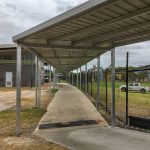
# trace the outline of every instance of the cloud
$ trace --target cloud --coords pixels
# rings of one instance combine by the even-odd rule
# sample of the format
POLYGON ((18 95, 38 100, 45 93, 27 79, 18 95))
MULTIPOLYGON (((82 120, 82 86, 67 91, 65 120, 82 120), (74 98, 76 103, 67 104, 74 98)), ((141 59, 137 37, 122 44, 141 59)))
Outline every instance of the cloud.
MULTIPOLYGON (((116 55, 115 54, 116 59, 115 64, 116 62, 116 67, 118 66, 125 67, 126 65, 126 56, 128 51, 129 53, 129 64, 130 66, 134 66, 138 67, 139 66, 150 65, 150 41, 145 41, 147 42, 142 42, 134 44, 132 44, 120 47, 117 47, 115 51, 116 55)), ((104 68, 106 68, 110 66, 111 64, 111 53, 110 51, 106 53, 102 55, 101 54, 101 58, 100 65, 104 68)), ((96 59, 88 63, 88 68, 92 67, 93 65, 97 65, 97 63, 96 59)))
POLYGON ((26 30, 55 16, 77 5, 86 1, 88 0, 85 0, 38 0, 0 0, 0 7, 1 5, 0 14, 0 44, 8 43, 12 42, 12 36, 13 36, 26 30))
MULTIPOLYGON (((24 31, 57 15, 65 11, 86 1, 88 0, 34 0, 0 0, 0 7, 1 5, 0 14, 0 44, 11 43, 12 41, 12 36, 13 36, 24 31)), ((131 65, 137 66, 142 65, 150 64, 149 58, 150 54, 150 42, 148 41, 149 42, 144 42, 116 48, 116 65, 119 66, 125 66, 126 51, 130 51, 130 58, 129 60, 131 65)), ((101 56, 101 66, 106 67, 110 66, 110 52, 109 52, 101 56)), ((91 67, 96 64, 96 60, 95 60, 88 63, 90 68, 91 67)))

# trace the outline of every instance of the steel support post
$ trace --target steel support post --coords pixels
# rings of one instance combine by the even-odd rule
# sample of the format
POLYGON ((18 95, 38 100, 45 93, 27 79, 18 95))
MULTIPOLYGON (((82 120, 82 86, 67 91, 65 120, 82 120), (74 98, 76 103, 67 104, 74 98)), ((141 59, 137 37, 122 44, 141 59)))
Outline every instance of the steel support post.
POLYGON ((79 79, 78 72, 78 68, 77 70, 77 87, 79 87, 79 79))
POLYGON ((92 85, 93 78, 93 73, 91 69, 91 97, 93 94, 93 88, 92 90, 93 84, 92 85))
POLYGON ((53 88, 55 89, 56 88, 55 85, 55 68, 53 66, 53 88))
POLYGON ((67 80, 69 84, 69 71, 67 74, 67 80))
POLYGON ((58 71, 57 69, 56 71, 56 86, 58 87, 59 82, 58 71))
POLYGON ((38 108, 40 107, 41 91, 41 62, 38 56, 36 56, 35 59, 36 66, 35 77, 35 81, 36 95, 35 103, 35 107, 38 108))
POLYGON ((108 110, 108 87, 107 74, 107 70, 106 68, 105 75, 105 86, 106 92, 105 90, 106 94, 106 104, 105 102, 106 108, 106 113, 108 110))
POLYGON ((58 79, 57 78, 57 70, 55 68, 55 87, 57 88, 58 79))
POLYGON ((126 125, 128 125, 128 114, 129 116, 128 111, 129 111, 128 108, 128 96, 129 98, 128 91, 128 84, 129 80, 128 82, 129 74, 128 70, 129 62, 129 52, 127 52, 126 61, 126 125))
POLYGON ((69 84, 71 84, 71 74, 70 76, 71 73, 69 71, 69 84))
POLYGON ((37 107, 40 108, 41 94, 41 61, 42 60, 38 59, 38 94, 37 107))
POLYGON ((16 73, 16 136, 20 136, 21 130, 21 53, 22 49, 18 44, 17 49, 17 64, 16 68, 17 66, 16 73))
POLYGON ((85 64, 85 91, 87 94, 87 64, 85 64))
POLYGON ((51 72, 51 64, 49 67, 50 72, 49 73, 49 81, 51 87, 51 75, 52 77, 51 72))
POLYGON ((55 83, 54 81, 55 85, 55 88, 57 88, 57 75, 56 77, 57 71, 55 67, 55 74, 54 79, 55 77, 55 83))
POLYGON ((82 87, 82 78, 81 67, 80 68, 80 90, 82 87))
POLYGON ((72 70, 72 85, 74 85, 74 75, 72 70))
POLYGON ((97 92, 96 105, 97 111, 99 109, 100 99, 100 55, 97 59, 97 92))
POLYGON ((35 86, 36 92, 35 95, 36 93, 35 102, 35 107, 38 107, 38 60, 39 60, 38 56, 35 56, 35 65, 36 63, 35 68, 35 86))
POLYGON ((111 51, 111 64, 112 78, 112 107, 111 112, 112 114, 111 113, 112 117, 112 125, 114 128, 116 123, 115 114, 115 49, 114 47, 111 51))

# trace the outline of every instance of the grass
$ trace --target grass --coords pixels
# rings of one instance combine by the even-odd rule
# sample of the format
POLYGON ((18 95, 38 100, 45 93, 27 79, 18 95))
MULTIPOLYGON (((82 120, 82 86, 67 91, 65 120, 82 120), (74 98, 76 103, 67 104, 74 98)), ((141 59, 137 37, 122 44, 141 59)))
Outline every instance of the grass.
POLYGON ((32 134, 42 117, 46 112, 46 109, 48 105, 51 101, 54 95, 55 94, 48 90, 44 90, 46 91, 41 91, 45 93, 42 93, 41 108, 34 108, 34 98, 28 98, 22 99, 21 121, 21 135, 18 139, 16 136, 15 130, 16 126, 16 113, 14 108, 0 112, 0 150, 43 150, 67 150, 67 149, 63 147, 56 144, 51 143, 44 140, 33 135, 32 134))
POLYGON ((67 81, 66 80, 62 80, 61 78, 60 83, 67 83, 67 81))
POLYGON ((51 93, 55 94, 58 90, 59 89, 51 89, 51 93))
MULTIPOLYGON (((132 115, 142 117, 149 117, 150 115, 150 92, 146 92, 145 94, 141 94, 140 92, 129 91, 129 115, 132 115)), ((121 92, 119 87, 121 86, 119 85, 125 85, 125 82, 117 82, 115 83, 116 99, 116 109, 117 115, 122 115, 118 117, 121 117, 123 119, 125 118, 125 114, 126 100, 126 94, 125 92, 121 92)), ((100 98, 101 102, 105 107, 106 101, 106 86, 104 81, 101 81, 100 84, 100 98)), ((111 82, 108 82, 107 88, 108 94, 108 99, 107 97, 108 102, 108 106, 111 110, 111 82)), ((93 83, 92 90, 93 97, 96 98, 97 88, 97 82, 93 83)), ((150 86, 150 83, 140 83, 145 86, 150 86)), ((91 88, 90 83, 89 85, 89 94, 91 90, 91 88)))
MULTIPOLYGON (((23 109, 21 112, 22 128, 23 129, 22 132, 23 135, 33 132, 39 121, 41 117, 45 114, 46 110, 42 109, 33 108, 29 108, 27 109, 23 109)), ((0 112, 0 135, 3 136, 1 135, 8 136, 15 136, 15 127, 16 117, 15 117, 16 115, 15 110, 7 110, 0 112)))

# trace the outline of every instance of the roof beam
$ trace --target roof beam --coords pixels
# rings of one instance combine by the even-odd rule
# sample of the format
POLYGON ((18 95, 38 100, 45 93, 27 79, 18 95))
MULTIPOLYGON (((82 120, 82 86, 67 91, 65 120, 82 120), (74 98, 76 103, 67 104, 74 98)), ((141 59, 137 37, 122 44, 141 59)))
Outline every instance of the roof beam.
POLYGON ((94 56, 74 56, 76 57, 72 56, 64 56, 66 57, 62 56, 63 57, 59 56, 55 57, 50 57, 46 56, 46 58, 44 55, 44 58, 51 59, 78 59, 91 58, 97 58, 94 56))
POLYGON ((124 21, 124 20, 132 18, 140 15, 145 14, 150 12, 150 7, 145 7, 147 8, 140 9, 136 11, 131 12, 127 14, 121 16, 107 21, 100 23, 99 23, 95 25, 93 25, 89 27, 82 29, 81 29, 77 31, 73 32, 60 36, 56 37, 57 38, 49 39, 50 43, 51 42, 58 40, 60 40, 72 37, 76 35, 84 33, 90 31, 96 30, 104 27, 108 25, 110 26, 112 24, 116 23, 120 21, 124 21))
POLYGON ((88 46, 78 46, 64 45, 53 45, 47 44, 49 45, 45 44, 31 43, 20 43, 19 45, 28 47, 33 48, 58 48, 63 49, 61 48, 66 49, 73 49, 88 50, 107 50, 111 48, 112 47, 102 47, 88 46))
POLYGON ((134 39, 140 37, 138 36, 142 36, 150 34, 150 30, 146 30, 141 32, 140 31, 136 33, 131 33, 124 36, 115 37, 114 36, 113 41, 111 39, 103 41, 97 42, 95 43, 98 44, 103 44, 112 43, 110 44, 115 45, 115 43, 118 43, 122 41, 123 42, 127 40, 131 40, 130 39, 132 40, 134 37, 134 39))
POLYGON ((115 36, 119 34, 125 33, 131 31, 135 30, 136 29, 142 28, 148 26, 150 26, 150 21, 146 21, 146 22, 135 24, 137 25, 133 25, 126 27, 113 31, 101 34, 99 34, 85 38, 78 40, 73 42, 73 46, 74 45, 84 42, 88 42, 96 40, 105 39, 115 36))
POLYGON ((150 36, 146 37, 144 37, 140 36, 139 38, 135 39, 129 39, 125 41, 121 42, 123 41, 119 41, 114 45, 119 46, 124 46, 125 44, 129 44, 127 45, 131 44, 145 41, 149 41, 150 40, 150 36))

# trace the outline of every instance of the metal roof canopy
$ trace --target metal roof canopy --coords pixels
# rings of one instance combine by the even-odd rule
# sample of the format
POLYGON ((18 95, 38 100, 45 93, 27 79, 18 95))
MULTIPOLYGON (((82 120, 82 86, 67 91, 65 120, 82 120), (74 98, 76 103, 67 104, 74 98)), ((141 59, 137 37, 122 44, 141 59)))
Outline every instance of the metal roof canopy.
POLYGON ((80 66, 93 59, 114 47, 125 45, 138 42, 145 41, 150 39, 150 0, 92 0, 87 2, 49 20, 33 28, 13 37, 13 41, 18 44, 25 48, 29 48, 52 65, 62 72, 66 71, 70 71, 76 69, 80 66))

